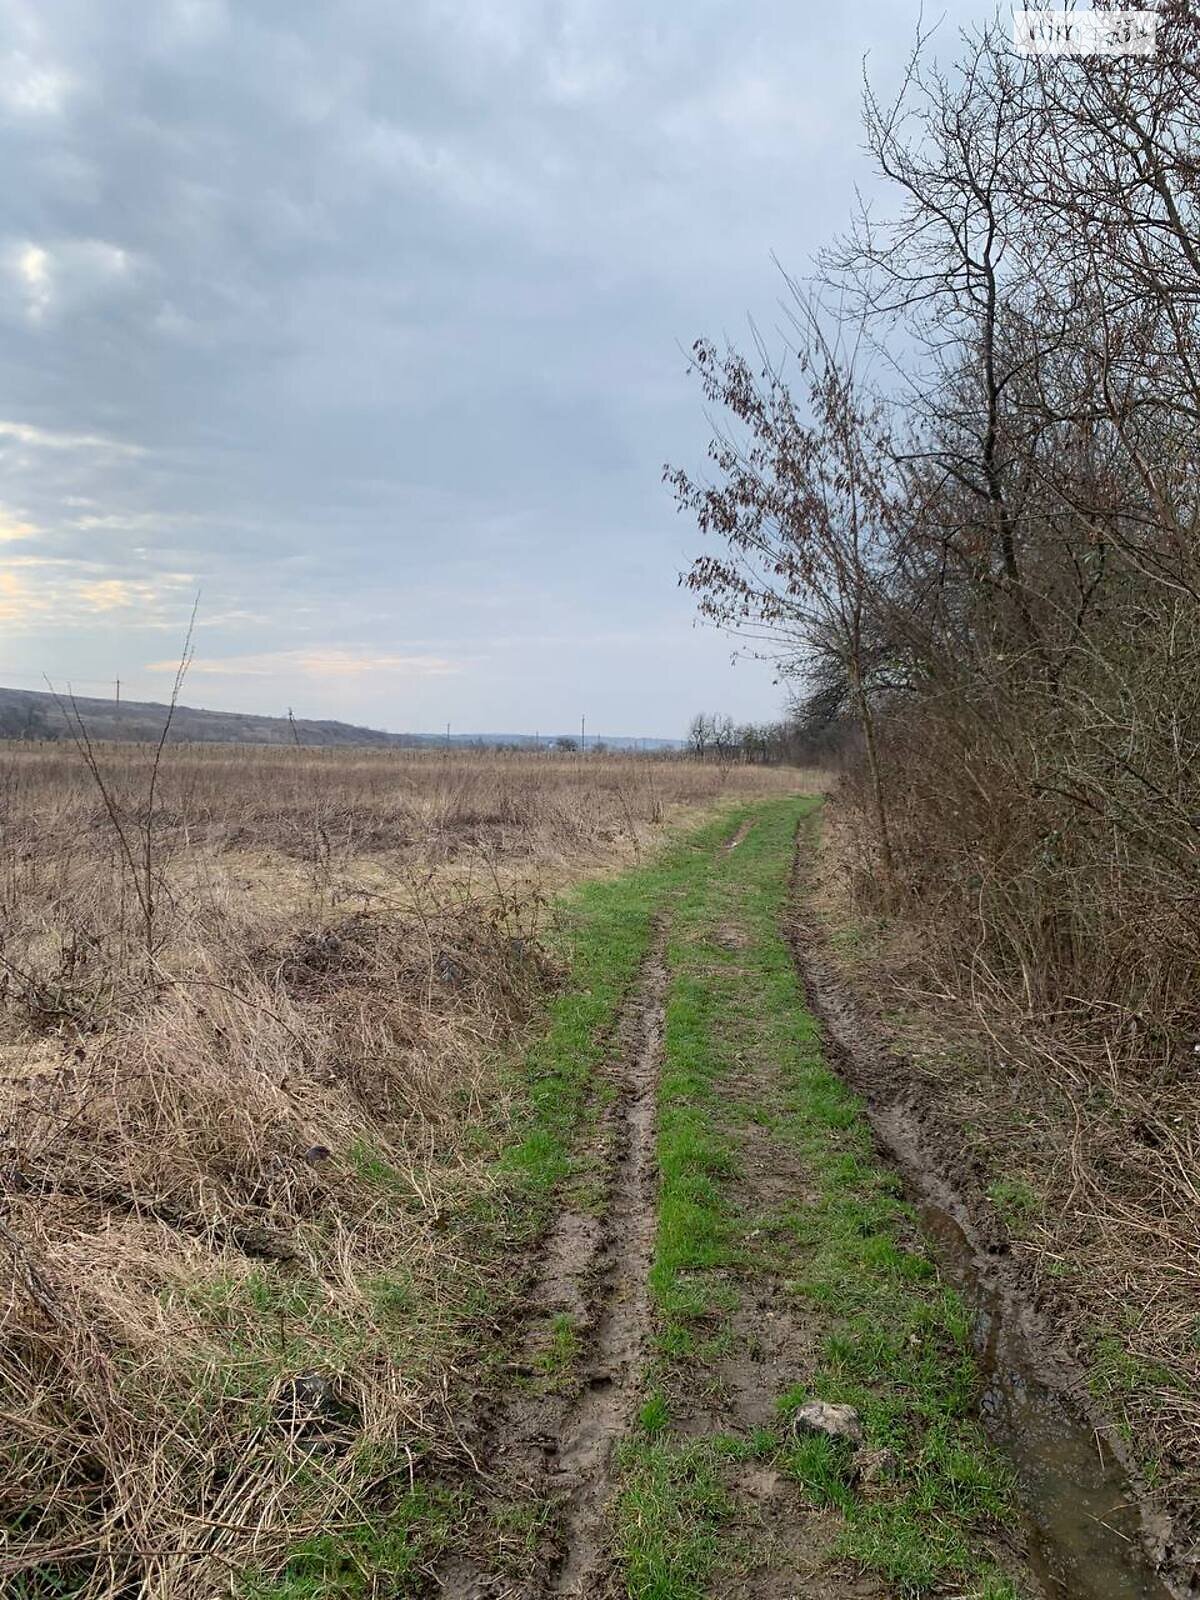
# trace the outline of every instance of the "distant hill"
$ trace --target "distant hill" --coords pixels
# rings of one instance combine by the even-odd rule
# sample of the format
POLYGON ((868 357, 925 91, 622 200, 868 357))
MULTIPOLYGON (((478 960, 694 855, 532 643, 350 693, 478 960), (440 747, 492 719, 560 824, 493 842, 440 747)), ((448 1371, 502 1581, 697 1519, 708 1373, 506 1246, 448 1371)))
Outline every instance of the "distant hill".
MULTIPOLYGON (((302 743, 313 745, 387 746, 422 743, 419 738, 388 733, 338 722, 296 718, 295 735, 287 718, 208 710, 178 705, 172 725, 172 737, 181 741, 284 745, 298 736, 302 743)), ((75 703, 91 737, 98 740, 155 741, 160 735, 168 710, 166 704, 75 696, 75 703)), ((67 721, 57 700, 50 692, 0 688, 0 737, 56 738, 67 735, 67 721)))
MULTIPOLYGON (((295 718, 294 725, 285 717, 210 710, 178 705, 172 725, 172 739, 187 742, 215 742, 262 745, 291 744, 296 738, 306 746, 433 748, 445 744, 444 736, 388 732, 331 720, 295 718)), ((91 738, 99 740, 157 741, 168 711, 166 704, 76 696, 75 701, 91 738)), ((68 736, 68 724, 61 707, 51 692, 0 688, 0 738, 53 739, 68 736)), ((452 746, 550 747, 561 736, 549 734, 539 736, 480 733, 451 735, 452 746)), ((619 736, 588 739, 589 748, 600 742, 611 749, 659 751, 679 748, 682 741, 619 736)))

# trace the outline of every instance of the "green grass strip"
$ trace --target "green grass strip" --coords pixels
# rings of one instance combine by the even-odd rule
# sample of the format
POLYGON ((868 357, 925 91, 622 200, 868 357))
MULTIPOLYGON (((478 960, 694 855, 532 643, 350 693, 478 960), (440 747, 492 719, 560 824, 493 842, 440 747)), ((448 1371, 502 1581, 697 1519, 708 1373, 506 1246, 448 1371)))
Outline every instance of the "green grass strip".
POLYGON ((659 1129, 661 1176, 658 1244, 651 1285, 658 1318, 659 1361, 639 1433, 622 1451, 623 1486, 614 1529, 628 1595, 638 1600, 687 1600, 722 1591, 721 1571, 739 1556, 720 1535, 732 1505, 724 1483, 730 1461, 763 1458, 801 1484, 810 1503, 833 1509, 839 1526, 828 1559, 878 1574, 902 1595, 918 1595, 952 1584, 958 1593, 997 1600, 1012 1589, 987 1556, 986 1535, 1008 1511, 1010 1483, 969 1416, 976 1381, 967 1318, 958 1297, 941 1285, 921 1247, 894 1178, 877 1166, 861 1103, 823 1062, 819 1027, 808 1010, 782 930, 796 827, 815 809, 812 801, 787 800, 763 805, 738 849, 715 856, 706 874, 683 885, 672 939, 659 1129), (749 1256, 738 1206, 738 1127, 749 1114, 802 1156, 810 1197, 769 1222, 773 1270, 787 1278, 823 1336, 820 1361, 778 1401, 780 1425, 752 1437, 671 1438, 669 1398, 673 1375, 718 1355, 729 1337, 732 1268, 746 1269, 749 1256), (848 1448, 824 1438, 794 1440, 789 1417, 808 1398, 845 1401, 860 1411, 870 1448, 888 1453, 886 1494, 869 1496, 857 1482, 848 1448), (771 1064, 774 1086, 764 1105, 736 1104, 728 1088, 748 1061, 771 1064))
POLYGON ((522 1174, 532 1195, 549 1194, 573 1169, 573 1151, 582 1130, 599 1070, 623 1004, 650 950, 657 916, 693 883, 703 879, 719 846, 746 813, 743 806, 673 843, 656 862, 614 879, 591 881, 561 901, 558 943, 569 964, 570 976, 564 990, 550 1002, 547 1032, 530 1048, 521 1070, 525 1107, 510 1147, 502 1156, 502 1167, 522 1174))

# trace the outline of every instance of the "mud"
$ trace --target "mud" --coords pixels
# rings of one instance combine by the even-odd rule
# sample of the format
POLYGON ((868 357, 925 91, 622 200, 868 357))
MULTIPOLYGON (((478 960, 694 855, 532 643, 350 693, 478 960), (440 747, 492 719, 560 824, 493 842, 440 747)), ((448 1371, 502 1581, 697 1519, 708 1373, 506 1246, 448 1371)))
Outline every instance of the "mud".
POLYGON ((550 1507, 551 1525, 539 1551, 513 1563, 511 1552, 484 1548, 495 1541, 492 1529, 481 1529, 474 1553, 445 1565, 437 1575, 441 1592, 458 1600, 537 1600, 550 1596, 596 1597, 608 1592, 611 1561, 605 1540, 606 1509, 614 1489, 614 1448, 632 1423, 641 1397, 650 1326, 649 1278, 656 1233, 655 1114, 666 986, 665 929, 660 928, 638 983, 622 1014, 605 1074, 615 1092, 597 1127, 594 1152, 604 1173, 602 1202, 596 1211, 563 1210, 552 1224, 529 1299, 525 1334, 510 1366, 516 1385, 486 1426, 481 1460, 489 1476, 488 1499, 535 1502, 550 1507), (542 1381, 552 1318, 566 1313, 571 1319, 581 1345, 564 1387, 542 1381))
POLYGON ((587 1385, 566 1421, 557 1455, 557 1469, 570 1485, 561 1523, 565 1553, 549 1584, 549 1593, 565 1597, 597 1594, 608 1560, 604 1539, 605 1509, 613 1489, 612 1472, 615 1446, 631 1422, 641 1394, 651 1320, 649 1277, 656 1239, 656 1091, 661 1062, 664 1003, 667 977, 660 941, 644 976, 632 1038, 627 1040, 617 1116, 617 1150, 609 1198, 610 1247, 598 1289, 600 1312, 591 1346, 587 1385))
POLYGON ((962 1158, 962 1140, 878 1036, 869 1019, 839 985, 821 951, 819 934, 797 906, 788 932, 810 1006, 823 1025, 827 1058, 862 1097, 882 1156, 897 1168, 915 1205, 940 1270, 962 1295, 973 1317, 975 1342, 982 1380, 979 1415, 982 1426, 1013 1466, 1021 1501, 1028 1562, 1048 1600, 1163 1600, 1194 1591, 1194 1566, 1172 1548, 1172 1530, 1140 1492, 1126 1451, 1092 1401, 1080 1366, 1056 1337, 1054 1325, 1014 1263, 1001 1222, 983 1195, 984 1177, 962 1158))
POLYGON ((558 1216, 546 1244, 541 1272, 530 1303, 540 1315, 568 1314, 577 1322, 589 1316, 589 1274, 604 1244, 605 1226, 602 1218, 592 1213, 566 1210, 558 1216))
POLYGON ((723 846, 724 853, 732 853, 744 840, 754 824, 755 818, 751 816, 744 819, 723 846))
POLYGON ((1139 1559, 1144 1512, 1134 1497, 1124 1469, 1099 1436, 1071 1406, 1063 1392, 1041 1380, 1037 1347, 1030 1344, 1028 1321, 981 1265, 965 1231, 942 1208, 926 1203, 919 1208, 923 1224, 933 1240, 943 1275, 959 1289, 974 1315, 975 1340, 983 1385, 979 1406, 982 1423, 1012 1461, 1024 1491, 1028 1562, 1046 1594, 1056 1600, 1164 1600, 1172 1591, 1146 1560, 1139 1559))

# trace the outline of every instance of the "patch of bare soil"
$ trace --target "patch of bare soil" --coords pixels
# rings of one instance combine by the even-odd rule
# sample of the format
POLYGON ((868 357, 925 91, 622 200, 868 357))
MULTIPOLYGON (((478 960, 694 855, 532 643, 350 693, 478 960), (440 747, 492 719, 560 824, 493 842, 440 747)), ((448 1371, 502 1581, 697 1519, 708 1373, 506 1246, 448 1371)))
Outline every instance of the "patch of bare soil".
POLYGON ((876 1578, 829 1571, 828 1550, 837 1528, 833 1518, 806 1506, 796 1485, 774 1469, 763 1464, 747 1463, 731 1471, 727 1485, 734 1497, 736 1512, 727 1529, 728 1538, 742 1546, 748 1555, 736 1569, 723 1573, 721 1596, 736 1600, 881 1600, 889 1591, 876 1578))
POLYGON ((640 1400, 650 1326, 648 1278, 655 1244, 655 1113, 667 976, 664 958, 665 930, 661 930, 617 1030, 608 1072, 613 1094, 598 1123, 594 1151, 603 1176, 603 1198, 595 1211, 565 1210, 558 1215, 544 1244, 541 1266, 530 1295, 525 1336, 511 1368, 515 1387, 484 1430, 488 1501, 541 1507, 546 1519, 536 1551, 502 1548, 495 1537, 496 1519, 480 1532, 470 1556, 442 1569, 441 1591, 464 1600, 528 1600, 544 1596, 598 1597, 611 1591, 610 1558, 605 1539, 605 1513, 614 1488, 613 1457, 640 1400), (579 1348, 558 1376, 555 1371, 554 1329, 568 1327, 579 1348))
POLYGON ((754 816, 749 816, 742 821, 729 839, 725 841, 723 848, 726 853, 732 853, 744 840, 754 824, 754 816))
MULTIPOLYGON (((729 1276, 739 1300, 722 1324, 729 1333, 718 1354, 690 1372, 683 1390, 672 1395, 672 1428, 687 1436, 704 1436, 720 1432, 746 1433, 778 1423, 775 1401, 794 1381, 814 1351, 819 1334, 798 1310, 796 1299, 773 1266, 773 1241, 788 1210, 803 1205, 807 1183, 805 1171, 793 1152, 764 1125, 739 1119, 733 1132, 738 1144, 738 1225, 745 1250, 740 1269, 729 1276)), ((747 1073, 736 1085, 724 1084, 727 1093, 741 1095, 744 1110, 756 1104, 756 1088, 768 1090, 747 1073)))
POLYGON ((882 1157, 898 1168, 917 1207, 944 1276, 956 1285, 976 1314, 986 1391, 980 1418, 1007 1451, 1024 1483, 1031 1559, 1047 1593, 1057 1596, 1159 1595, 1193 1593, 1200 1580, 1197 1552, 1184 1528, 1165 1516, 1139 1478, 1130 1451, 1094 1398, 1076 1353, 1070 1314, 1014 1250, 1002 1217, 986 1193, 990 1175, 973 1141, 948 1109, 949 1097, 914 1070, 906 1056, 891 1048, 885 1021, 847 984, 831 949, 827 929, 801 898, 811 869, 811 840, 800 833, 789 936, 810 1008, 821 1021, 827 1059, 863 1099, 882 1157))
MULTIPOLYGON (((787 1213, 804 1204, 808 1186, 803 1166, 786 1142, 751 1120, 739 1128, 739 1219, 747 1255, 737 1281, 738 1305, 728 1318, 728 1345, 710 1366, 708 1378, 672 1404, 683 1433, 752 1435, 756 1429, 778 1426, 777 1399, 818 1362, 822 1330, 801 1307, 776 1264, 773 1234, 784 1230, 787 1213)), ((736 1508, 726 1530, 731 1549, 740 1547, 742 1554, 722 1576, 722 1595, 730 1600, 874 1600, 888 1591, 872 1576, 856 1577, 830 1567, 829 1550, 837 1530, 836 1518, 810 1504, 799 1485, 765 1464, 747 1462, 732 1469, 726 1483, 736 1508)), ((772 1085, 748 1074, 732 1090, 745 1110, 771 1091, 772 1085)))

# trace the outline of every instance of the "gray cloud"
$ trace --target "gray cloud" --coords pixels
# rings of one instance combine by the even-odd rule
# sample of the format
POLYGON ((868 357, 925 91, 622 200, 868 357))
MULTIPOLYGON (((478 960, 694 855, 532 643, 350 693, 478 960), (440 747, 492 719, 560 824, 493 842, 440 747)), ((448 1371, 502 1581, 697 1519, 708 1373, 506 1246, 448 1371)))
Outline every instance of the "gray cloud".
POLYGON ((672 733, 700 703, 767 716, 778 700, 768 669, 748 663, 729 673, 729 642, 694 630, 674 577, 695 543, 658 481, 663 459, 701 460, 705 425, 679 349, 699 334, 742 330, 748 310, 770 322, 779 290, 769 253, 797 268, 843 219, 853 183, 864 180, 856 126, 860 55, 872 48, 885 77, 910 40, 916 13, 875 0, 849 14, 752 3, 597 0, 348 0, 336 6, 300 0, 0 0, 0 145, 11 180, 0 195, 0 626, 0 676, 122 677, 136 693, 160 689, 164 633, 183 631, 194 586, 203 588, 195 699, 268 711, 283 705, 402 726, 551 727, 587 708, 595 727, 672 733))

